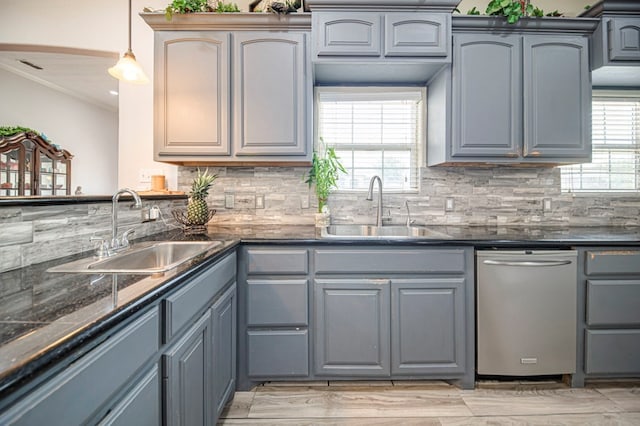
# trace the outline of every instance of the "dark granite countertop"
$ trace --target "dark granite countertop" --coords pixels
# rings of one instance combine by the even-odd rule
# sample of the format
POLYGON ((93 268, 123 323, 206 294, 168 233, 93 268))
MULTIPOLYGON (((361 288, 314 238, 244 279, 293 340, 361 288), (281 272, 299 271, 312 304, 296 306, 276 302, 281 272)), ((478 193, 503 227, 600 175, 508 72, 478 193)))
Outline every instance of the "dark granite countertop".
MULTIPOLYGON (((55 362, 72 354, 76 359, 108 336, 108 330, 177 286, 185 279, 203 269, 238 245, 238 239, 225 239, 222 246, 217 246, 194 259, 159 276, 120 274, 83 274, 46 272, 49 268, 92 255, 87 253, 53 260, 0 274, 0 378, 0 399, 21 384, 47 369, 55 362), (92 340, 97 343, 85 345, 92 340)), ((187 237, 180 231, 172 231, 153 235, 140 240, 215 240, 207 235, 187 237)))
POLYGON ((216 225, 209 228, 209 234, 196 237, 187 237, 179 230, 153 235, 145 240, 223 240, 224 245, 159 277, 126 275, 96 275, 49 273, 47 268, 88 256, 78 255, 47 262, 0 274, 0 394, 0 398, 63 359, 77 358, 108 337, 108 331, 120 322, 179 285, 181 281, 207 267, 240 243, 265 244, 359 245, 472 245, 478 248, 539 248, 585 246, 640 246, 640 228, 590 227, 586 228, 480 227, 450 226, 429 228, 449 238, 406 239, 388 238, 322 238, 315 226, 275 225, 250 225, 222 226, 216 225))

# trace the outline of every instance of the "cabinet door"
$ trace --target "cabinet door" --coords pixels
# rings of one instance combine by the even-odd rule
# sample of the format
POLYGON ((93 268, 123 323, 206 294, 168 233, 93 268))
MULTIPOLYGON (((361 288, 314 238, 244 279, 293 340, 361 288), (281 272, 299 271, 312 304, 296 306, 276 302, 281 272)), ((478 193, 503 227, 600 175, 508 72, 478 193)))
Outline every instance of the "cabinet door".
POLYGON ((384 56, 431 57, 447 56, 449 49, 449 40, 451 15, 444 13, 388 13, 384 15, 385 43, 384 56))
POLYGON ((586 37, 563 36, 558 35, 548 36, 527 35, 524 39, 524 120, 524 157, 591 159, 591 97, 590 74, 588 56, 588 41, 586 37))
POLYGON ((234 34, 234 138, 235 156, 305 155, 307 151, 306 124, 308 98, 307 93, 310 87, 306 55, 307 34, 291 33, 248 32, 234 34))
POLYGON ((160 405, 160 381, 157 362, 155 363, 148 373, 144 375, 140 381, 102 421, 98 425, 120 425, 124 426, 131 425, 144 425, 153 426, 161 424, 160 405))
POLYGON ((452 142, 451 153, 452 157, 519 157, 522 142, 521 57, 521 36, 495 36, 472 34, 454 35, 452 94, 453 98, 452 123, 452 142))
POLYGON ((465 342, 464 278, 428 278, 423 279, 392 279, 391 332, 392 364, 391 375, 412 375, 434 373, 464 373, 465 342))
POLYGON ((229 34, 224 32, 158 31, 155 35, 155 93, 154 100, 155 128, 154 135, 155 155, 157 160, 165 160, 172 156, 207 155, 230 155, 228 111, 229 113, 229 34))
POLYGON ((613 61, 640 61, 640 18, 615 18, 608 21, 609 60, 613 61))
POLYGON ((213 333, 213 395, 214 407, 216 418, 220 415, 226 403, 231 397, 235 390, 236 372, 236 286, 234 283, 220 298, 212 307, 213 333))
POLYGON ((389 279, 362 279, 324 279, 315 281, 315 373, 319 375, 344 376, 390 376, 390 354, 389 349, 390 341, 390 307, 389 300, 390 294, 389 279))
POLYGON ((164 425, 212 425, 213 415, 211 388, 211 312, 209 309, 163 356, 163 373, 164 425))
POLYGON ((347 12, 317 12, 312 15, 312 25, 314 44, 314 57, 335 56, 360 56, 379 57, 381 53, 381 15, 377 13, 347 12))

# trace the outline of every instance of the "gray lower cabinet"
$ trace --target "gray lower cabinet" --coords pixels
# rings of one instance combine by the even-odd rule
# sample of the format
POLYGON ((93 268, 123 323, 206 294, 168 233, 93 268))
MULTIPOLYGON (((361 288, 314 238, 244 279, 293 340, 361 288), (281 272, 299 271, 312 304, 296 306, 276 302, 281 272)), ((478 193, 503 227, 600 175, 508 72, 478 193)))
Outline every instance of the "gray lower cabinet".
POLYGON ((211 315, 210 311, 206 311, 188 330, 176 343, 163 354, 162 358, 164 413, 164 424, 171 425, 211 425, 213 420, 212 407, 212 368, 211 315))
POLYGON ((589 162, 591 158, 591 87, 587 30, 570 34, 560 32, 540 34, 524 31, 519 26, 492 32, 476 27, 481 24, 499 26, 500 22, 494 18, 454 19, 452 67, 444 70, 430 82, 428 106, 430 126, 428 140, 428 166, 450 163, 566 163, 589 162))
POLYGON ((391 285, 391 357, 392 361, 391 374, 395 376, 437 373, 465 373, 465 321, 467 313, 465 311, 465 278, 452 278, 393 279, 391 285))
POLYGON ((175 289, 139 313, 126 320, 104 341, 68 366, 28 391, 18 390, 25 394, 0 414, 0 425, 56 425, 85 424, 118 425, 152 425, 165 424, 194 425, 215 424, 222 408, 235 391, 236 287, 236 255, 232 252, 207 269, 186 280, 175 289))
POLYGON ((357 279, 317 279, 314 286, 315 298, 315 321, 314 325, 315 339, 315 374, 320 375, 355 377, 359 376, 378 377, 388 377, 390 373, 390 281, 386 279, 357 279))
POLYGON ((170 24, 157 14, 142 14, 148 24, 155 29, 154 158, 158 161, 177 163, 206 161, 222 163, 256 162, 306 162, 311 160, 311 103, 312 85, 309 50, 310 20, 309 16, 273 18, 265 14, 211 14, 199 16, 175 16, 170 24))
POLYGON ((574 386, 583 386, 585 378, 604 378, 637 377, 640 373, 640 309, 640 252, 637 248, 603 247, 581 249, 579 253, 578 296, 579 304, 577 372, 572 381, 574 386))
POLYGON ((115 425, 128 426, 133 424, 143 426, 156 426, 162 423, 161 418, 161 404, 160 393, 161 381, 157 363, 154 363, 147 373, 143 376, 133 389, 127 394, 98 425, 115 425))
POLYGON ((236 286, 234 283, 214 304, 211 310, 212 317, 213 349, 213 397, 215 414, 218 419, 227 401, 231 399, 235 391, 236 385, 237 307, 237 297, 236 286))
POLYGON ((315 246, 293 245, 266 246, 250 245, 242 247, 239 262, 239 345, 238 389, 245 390, 262 381, 293 380, 388 379, 423 379, 432 378, 456 380, 466 389, 474 386, 474 294, 473 247, 424 248, 417 246, 355 246, 336 244, 315 246))

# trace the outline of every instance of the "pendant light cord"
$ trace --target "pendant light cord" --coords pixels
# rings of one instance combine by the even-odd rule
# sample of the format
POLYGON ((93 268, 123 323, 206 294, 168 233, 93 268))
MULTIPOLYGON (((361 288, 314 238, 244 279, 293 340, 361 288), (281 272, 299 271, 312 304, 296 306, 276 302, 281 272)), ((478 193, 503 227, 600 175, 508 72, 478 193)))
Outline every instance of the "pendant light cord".
POLYGON ((128 5, 128 51, 132 53, 131 45, 132 47, 132 21, 131 16, 132 4, 132 0, 129 0, 128 5))

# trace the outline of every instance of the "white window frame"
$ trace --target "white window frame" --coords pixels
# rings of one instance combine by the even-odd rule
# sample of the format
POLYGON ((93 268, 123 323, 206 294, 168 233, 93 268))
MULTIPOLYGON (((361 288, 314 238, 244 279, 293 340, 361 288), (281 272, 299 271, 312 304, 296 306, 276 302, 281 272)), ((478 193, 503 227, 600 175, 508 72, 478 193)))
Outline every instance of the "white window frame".
MULTIPOLYGON (((384 187, 385 193, 418 193, 420 188, 420 169, 426 165, 425 157, 426 137, 426 107, 427 99, 425 87, 407 86, 400 87, 396 86, 383 87, 377 86, 316 86, 314 90, 314 145, 317 149, 320 143, 318 139, 323 138, 323 143, 328 147, 345 150, 352 149, 377 151, 382 150, 383 146, 379 144, 336 144, 319 134, 319 116, 321 97, 334 95, 347 97, 351 99, 383 98, 387 95, 389 99, 397 98, 398 94, 411 93, 419 94, 420 100, 416 142, 415 146, 410 147, 412 153, 411 178, 415 185, 409 189, 396 189, 384 187)), ((366 187, 351 189, 339 188, 333 192, 344 193, 359 193, 367 191, 366 187)))
MULTIPOLYGON (((577 195, 588 195, 593 194, 601 196, 604 195, 612 195, 610 196, 636 194, 640 194, 640 122, 636 124, 638 132, 635 136, 636 143, 635 147, 636 155, 636 175, 635 189, 615 189, 605 188, 601 189, 591 188, 573 188, 571 184, 567 185, 562 185, 561 190, 564 193, 573 193, 577 195)), ((604 100, 608 99, 621 100, 628 99, 640 102, 640 91, 634 90, 593 90, 592 99, 597 101, 599 99, 604 100)), ((592 152, 605 152, 607 151, 612 153, 633 150, 633 145, 627 144, 622 145, 606 144, 597 144, 592 142, 592 152)), ((573 173, 582 174, 582 169, 591 163, 585 165, 579 164, 561 167, 561 174, 569 174, 573 173)), ((609 170, 616 164, 609 162, 609 170)), ((640 121, 640 115, 637 119, 640 121)))

